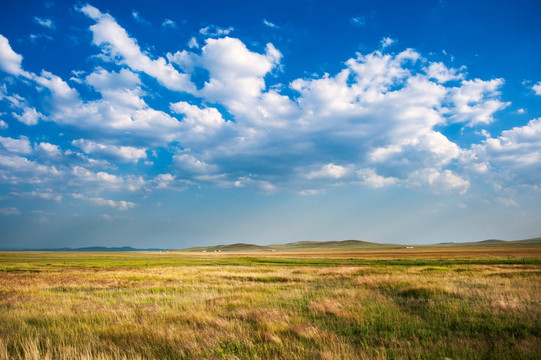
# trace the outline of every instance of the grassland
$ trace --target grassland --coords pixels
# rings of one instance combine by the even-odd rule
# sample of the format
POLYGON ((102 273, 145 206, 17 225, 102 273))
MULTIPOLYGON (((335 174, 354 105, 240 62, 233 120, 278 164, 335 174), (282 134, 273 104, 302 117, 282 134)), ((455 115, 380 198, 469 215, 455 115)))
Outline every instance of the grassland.
POLYGON ((541 248, 537 242, 519 246, 487 244, 470 247, 452 246, 443 248, 389 249, 358 251, 329 251, 225 253, 57 253, 0 252, 0 359, 333 359, 538 359, 541 352, 541 248))

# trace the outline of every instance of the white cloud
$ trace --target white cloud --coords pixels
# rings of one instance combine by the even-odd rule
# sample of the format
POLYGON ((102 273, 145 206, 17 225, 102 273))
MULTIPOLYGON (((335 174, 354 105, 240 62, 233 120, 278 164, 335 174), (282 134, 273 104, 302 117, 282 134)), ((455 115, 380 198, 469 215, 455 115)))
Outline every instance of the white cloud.
POLYGON ((260 180, 255 180, 249 177, 241 177, 234 181, 234 186, 237 187, 241 187, 250 186, 267 192, 271 192, 275 190, 275 186, 269 182, 260 180))
POLYGON ((174 112, 185 115, 184 122, 190 125, 190 129, 198 133, 202 133, 219 128, 225 125, 225 121, 223 118, 221 113, 215 108, 205 108, 201 109, 194 105, 190 105, 189 103, 180 101, 182 102, 171 104, 171 108, 174 112))
POLYGON ((174 176, 168 173, 164 174, 162 174, 158 175, 155 179, 156 187, 159 189, 168 188, 171 183, 175 180, 174 176))
POLYGON ((226 36, 230 34, 235 29, 232 27, 226 28, 222 28, 214 25, 210 25, 203 28, 198 31, 203 35, 213 37, 217 37, 226 36))
POLYGON ((52 20, 48 18, 42 18, 35 16, 33 18, 36 23, 47 28, 51 29, 55 29, 55 26, 52 20))
POLYGON ((21 156, 17 155, 4 155, 0 154, 0 182, 4 182, 19 186, 25 184, 42 184, 54 180, 59 180, 63 174, 63 172, 59 170, 53 165, 44 165, 21 156))
MULTIPOLYGON (((488 138, 481 144, 471 146, 476 161, 483 161, 492 164, 494 169, 492 175, 501 180, 515 184, 526 184, 534 186, 541 182, 541 117, 530 121, 527 125, 511 128, 513 129, 503 131, 499 137, 495 138, 488 138)), ((473 161, 467 159, 468 164, 473 161)))
POLYGON ((210 79, 201 91, 202 96, 229 103, 235 107, 241 106, 241 101, 259 96, 265 87, 264 77, 277 63, 282 56, 271 44, 267 44, 267 53, 263 55, 249 51, 239 39, 226 37, 219 39, 207 39, 206 44, 202 49, 201 64, 210 72, 210 79), (234 106, 235 102, 240 104, 234 106))
POLYGON ((396 184, 398 181, 398 179, 393 177, 385 177, 377 174, 374 168, 366 168, 357 171, 356 174, 361 180, 362 184, 374 188, 380 188, 396 184))
POLYGON ((122 64, 125 64, 135 71, 141 71, 157 79, 161 84, 169 89, 178 91, 195 92, 195 87, 191 82, 188 75, 180 73, 169 64, 161 56, 153 60, 143 53, 135 40, 129 36, 125 29, 120 26, 111 15, 102 13, 97 9, 87 4, 80 10, 85 14, 97 22, 89 28, 93 34, 93 44, 100 46, 105 57, 115 60, 122 64))
POLYGON ((23 112, 22 114, 12 113, 12 116, 22 123, 23 123, 30 126, 35 125, 39 122, 39 120, 44 118, 44 117, 41 113, 37 112, 35 108, 29 107, 28 107, 24 105, 22 107, 23 112))
POLYGON ((97 205, 104 206, 108 206, 119 210, 124 211, 137 206, 137 204, 132 202, 126 201, 117 201, 96 197, 98 198, 89 198, 89 201, 97 205))
POLYGON ((307 176, 308 179, 323 178, 330 178, 337 179, 341 178, 345 176, 349 173, 349 170, 345 167, 331 163, 325 165, 319 170, 314 171, 310 172, 307 176))
POLYGON ((216 171, 216 166, 207 163, 191 155, 187 154, 178 154, 173 157, 173 161, 176 166, 186 171, 197 173, 211 173, 216 171))
POLYGON ((90 154, 107 157, 110 157, 121 162, 136 162, 140 159, 146 159, 147 155, 146 153, 147 149, 128 146, 119 146, 102 144, 84 139, 72 140, 72 144, 82 149, 85 153, 90 154))
POLYGON ((176 28, 177 26, 176 22, 170 19, 165 19, 162 24, 162 28, 166 29, 167 28, 176 28))
POLYGON ((50 90, 52 110, 47 119, 54 121, 60 125, 68 125, 89 131, 96 135, 101 135, 114 138, 116 142, 134 141, 154 145, 165 145, 177 138, 180 127, 180 122, 167 114, 149 107, 141 97, 145 94, 141 89, 141 83, 138 75, 127 69, 123 69, 118 72, 110 72, 98 67, 94 72, 86 76, 83 83, 92 86, 103 97, 97 100, 85 102, 79 99, 79 94, 60 78, 50 73, 42 72, 42 76, 36 77, 36 81, 50 90))
POLYGON ((0 144, 9 152, 19 154, 28 155, 33 152, 30 142, 27 137, 21 135, 20 139, 16 139, 7 137, 0 137, 0 144))
POLYGON ((427 186, 437 192, 446 193, 450 193, 457 192, 461 194, 465 194, 470 186, 470 182, 455 174, 452 171, 448 170, 439 171, 435 169, 425 169, 412 173, 411 178, 413 183, 423 187, 427 186))
POLYGON ((218 39, 207 39, 206 44, 202 49, 202 54, 197 59, 198 65, 203 67, 209 71, 210 78, 198 93, 209 101, 222 103, 239 121, 255 122, 264 126, 283 126, 284 117, 278 118, 271 116, 276 110, 290 108, 291 101, 287 98, 280 95, 275 91, 263 92, 266 88, 264 77, 279 64, 282 55, 271 43, 267 44, 264 55, 251 51, 238 39, 226 37, 218 39), (278 105, 275 109, 265 105, 266 101, 278 105))
POLYGON ((138 204, 131 202, 122 200, 118 201, 106 199, 99 197, 88 197, 82 194, 75 194, 70 195, 76 199, 85 200, 99 206, 105 206, 117 209, 117 210, 124 211, 138 206, 138 204))
POLYGON ((461 80, 464 78, 464 74, 460 73, 455 69, 451 68, 451 69, 447 68, 443 63, 439 62, 433 62, 427 67, 426 72, 429 78, 435 79, 441 84, 454 80, 461 80))
POLYGON ((18 193, 13 191, 10 195, 25 198, 34 199, 53 200, 51 201, 61 202, 63 198, 63 196, 59 194, 55 193, 50 189, 47 189, 43 190, 34 190, 36 191, 18 193))
POLYGON ((537 83, 532 86, 532 90, 534 91, 536 95, 541 95, 541 82, 539 82, 537 83))
POLYGON ((405 169, 409 168, 430 167, 441 167, 447 165, 454 159, 458 159, 461 154, 459 146, 449 140, 443 134, 434 131, 430 131, 415 138, 406 139, 397 144, 392 145, 387 147, 377 148, 370 153, 370 159, 375 163, 382 163, 384 167, 397 166, 405 169), (406 158, 408 163, 403 163, 406 158))
POLYGON ((0 121, 0 129, 7 129, 9 126, 8 125, 5 121, 1 120, 0 121))
POLYGON ((383 37, 380 43, 381 44, 381 48, 384 49, 390 46, 395 43, 395 40, 389 37, 383 37))
POLYGON ((3 215, 20 215, 21 213, 22 212, 18 209, 13 207, 8 207, 6 208, 0 208, 0 214, 3 215))
MULTIPOLYGON (((130 191, 180 187, 204 181, 223 186, 251 186, 258 189, 293 188, 294 192, 315 191, 339 179, 341 184, 361 184, 372 187, 420 185, 441 193, 466 193, 470 179, 493 176, 512 178, 512 171, 501 170, 510 163, 513 170, 537 168, 537 145, 534 139, 523 140, 527 131, 537 134, 537 122, 506 132, 494 139, 482 126, 494 121, 494 113, 508 105, 499 98, 503 79, 466 80, 466 73, 437 62, 432 63, 410 48, 396 54, 360 53, 344 62, 344 67, 335 74, 294 79, 288 84, 273 84, 269 78, 273 71, 282 71, 282 53, 270 43, 260 52, 250 50, 241 40, 222 36, 233 29, 208 28, 201 33, 210 36, 200 48, 194 36, 187 50, 180 50, 163 58, 142 50, 135 39, 109 15, 87 4, 81 11, 97 22, 91 28, 94 43, 102 50, 101 60, 114 62, 115 71, 99 67, 87 74, 74 73, 72 87, 58 76, 46 71, 37 75, 25 72, 21 67, 22 57, 14 52, 5 38, 0 38, 0 46, 11 50, 0 55, 0 67, 10 75, 25 75, 19 81, 34 82, 46 108, 30 106, 26 99, 7 91, 8 84, 0 87, 0 100, 8 102, 14 118, 27 124, 37 124, 41 118, 88 134, 88 139, 68 140, 88 155, 69 150, 61 160, 71 162, 60 169, 67 172, 70 186, 96 190, 92 197, 97 198, 101 190, 130 191), (135 175, 121 175, 122 171, 114 168, 117 162, 133 162, 136 167, 159 147, 174 156, 170 172, 147 180, 135 175), (446 137, 443 128, 452 123, 477 126, 476 133, 487 138, 480 144, 464 149, 446 137), (170 90, 190 92, 190 97, 156 98, 153 78, 170 90), (196 88, 189 77, 209 74, 196 88), (173 116, 150 106, 145 100, 171 111, 173 116)), ((40 166, 45 173, 54 169, 22 157, 4 156, 0 160, 0 175, 12 182, 10 171, 17 176, 26 171, 37 179, 29 166, 40 166)), ((34 146, 37 158, 50 164, 61 154, 58 146, 42 142, 34 146)), ((159 155, 152 155, 147 164, 159 164, 159 155)), ((391 44, 390 39, 383 39, 382 46, 391 44)))
MULTIPOLYGON (((195 37, 191 37, 188 43, 188 47, 192 49, 197 48, 195 49, 199 48, 199 44, 196 38, 195 37)), ((171 59, 167 58, 171 61, 171 59)))
POLYGON ((500 94, 498 90, 504 83, 503 78, 486 81, 480 79, 470 80, 463 80, 460 87, 455 88, 451 96, 454 106, 451 110, 452 112, 451 119, 456 122, 463 122, 470 126, 475 126, 481 124, 488 124, 494 121, 493 114, 498 111, 506 107, 511 103, 501 102, 498 98, 500 94))
POLYGON ((90 192, 99 192, 105 190, 121 192, 133 192, 145 189, 147 183, 141 176, 129 175, 124 176, 112 174, 104 171, 93 172, 84 167, 75 165, 71 170, 71 175, 69 179, 69 184, 74 187, 80 188, 90 192))
POLYGON ((11 47, 7 38, 0 34, 0 69, 12 75, 16 76, 21 75, 25 77, 29 77, 29 74, 23 70, 21 66, 22 62, 22 56, 13 51, 11 47))
MULTIPOLYGON (((46 88, 50 91, 54 101, 54 105, 65 109, 70 108, 81 103, 77 91, 69 86, 69 85, 58 76, 42 69, 40 76, 34 75, 33 76, 34 81, 41 86, 46 88)), ((70 111, 73 112, 73 109, 70 111)))
POLYGON ((264 19, 263 22, 264 25, 270 28, 278 29, 279 27, 273 23, 264 19))
POLYGON ((96 173, 92 172, 85 168, 80 166, 74 166, 72 170, 72 174, 79 179, 85 181, 96 182, 100 182, 105 184, 109 186, 117 186, 122 183, 122 179, 118 176, 101 171, 96 173))

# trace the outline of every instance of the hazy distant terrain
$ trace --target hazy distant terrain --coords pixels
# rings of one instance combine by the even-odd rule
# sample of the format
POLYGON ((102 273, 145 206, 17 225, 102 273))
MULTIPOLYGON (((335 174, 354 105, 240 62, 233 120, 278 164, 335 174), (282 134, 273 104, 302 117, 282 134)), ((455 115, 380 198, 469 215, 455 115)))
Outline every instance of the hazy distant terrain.
POLYGON ((464 247, 468 248, 473 247, 507 247, 518 248, 526 246, 532 246, 541 245, 541 238, 534 238, 532 239, 509 241, 497 240, 493 239, 476 242, 456 243, 443 243, 432 245, 387 244, 368 242, 357 240, 331 241, 320 242, 316 241, 302 241, 284 244, 265 245, 258 245, 242 243, 238 243, 227 245, 222 245, 202 247, 193 247, 179 250, 179 251, 200 252, 204 251, 207 252, 245 252, 274 251, 325 251, 368 250, 416 249, 421 249, 430 250, 443 249, 447 247, 453 247, 457 248, 464 247))

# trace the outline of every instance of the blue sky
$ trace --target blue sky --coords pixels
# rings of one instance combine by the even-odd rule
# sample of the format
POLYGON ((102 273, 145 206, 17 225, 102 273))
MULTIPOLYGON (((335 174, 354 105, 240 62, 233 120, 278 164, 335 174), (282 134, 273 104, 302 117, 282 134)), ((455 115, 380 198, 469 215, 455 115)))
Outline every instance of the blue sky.
POLYGON ((541 8, 538 1, 426 1, 210 1, 112 2, 32 1, 2 2, 0 11, 0 248, 71 247, 96 245, 174 248, 240 242, 264 244, 297 241, 358 239, 367 241, 414 244, 536 237, 541 234, 541 29, 538 24, 541 8))

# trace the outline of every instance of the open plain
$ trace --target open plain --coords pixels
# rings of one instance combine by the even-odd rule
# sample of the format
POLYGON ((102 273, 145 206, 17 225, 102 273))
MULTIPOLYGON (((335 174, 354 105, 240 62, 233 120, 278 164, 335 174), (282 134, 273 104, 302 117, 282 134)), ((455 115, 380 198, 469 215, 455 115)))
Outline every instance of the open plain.
POLYGON ((541 351, 541 247, 538 241, 518 243, 436 246, 355 250, 312 249, 308 251, 206 252, 83 253, 79 252, 0 252, 0 359, 385 359, 537 359, 541 351))

